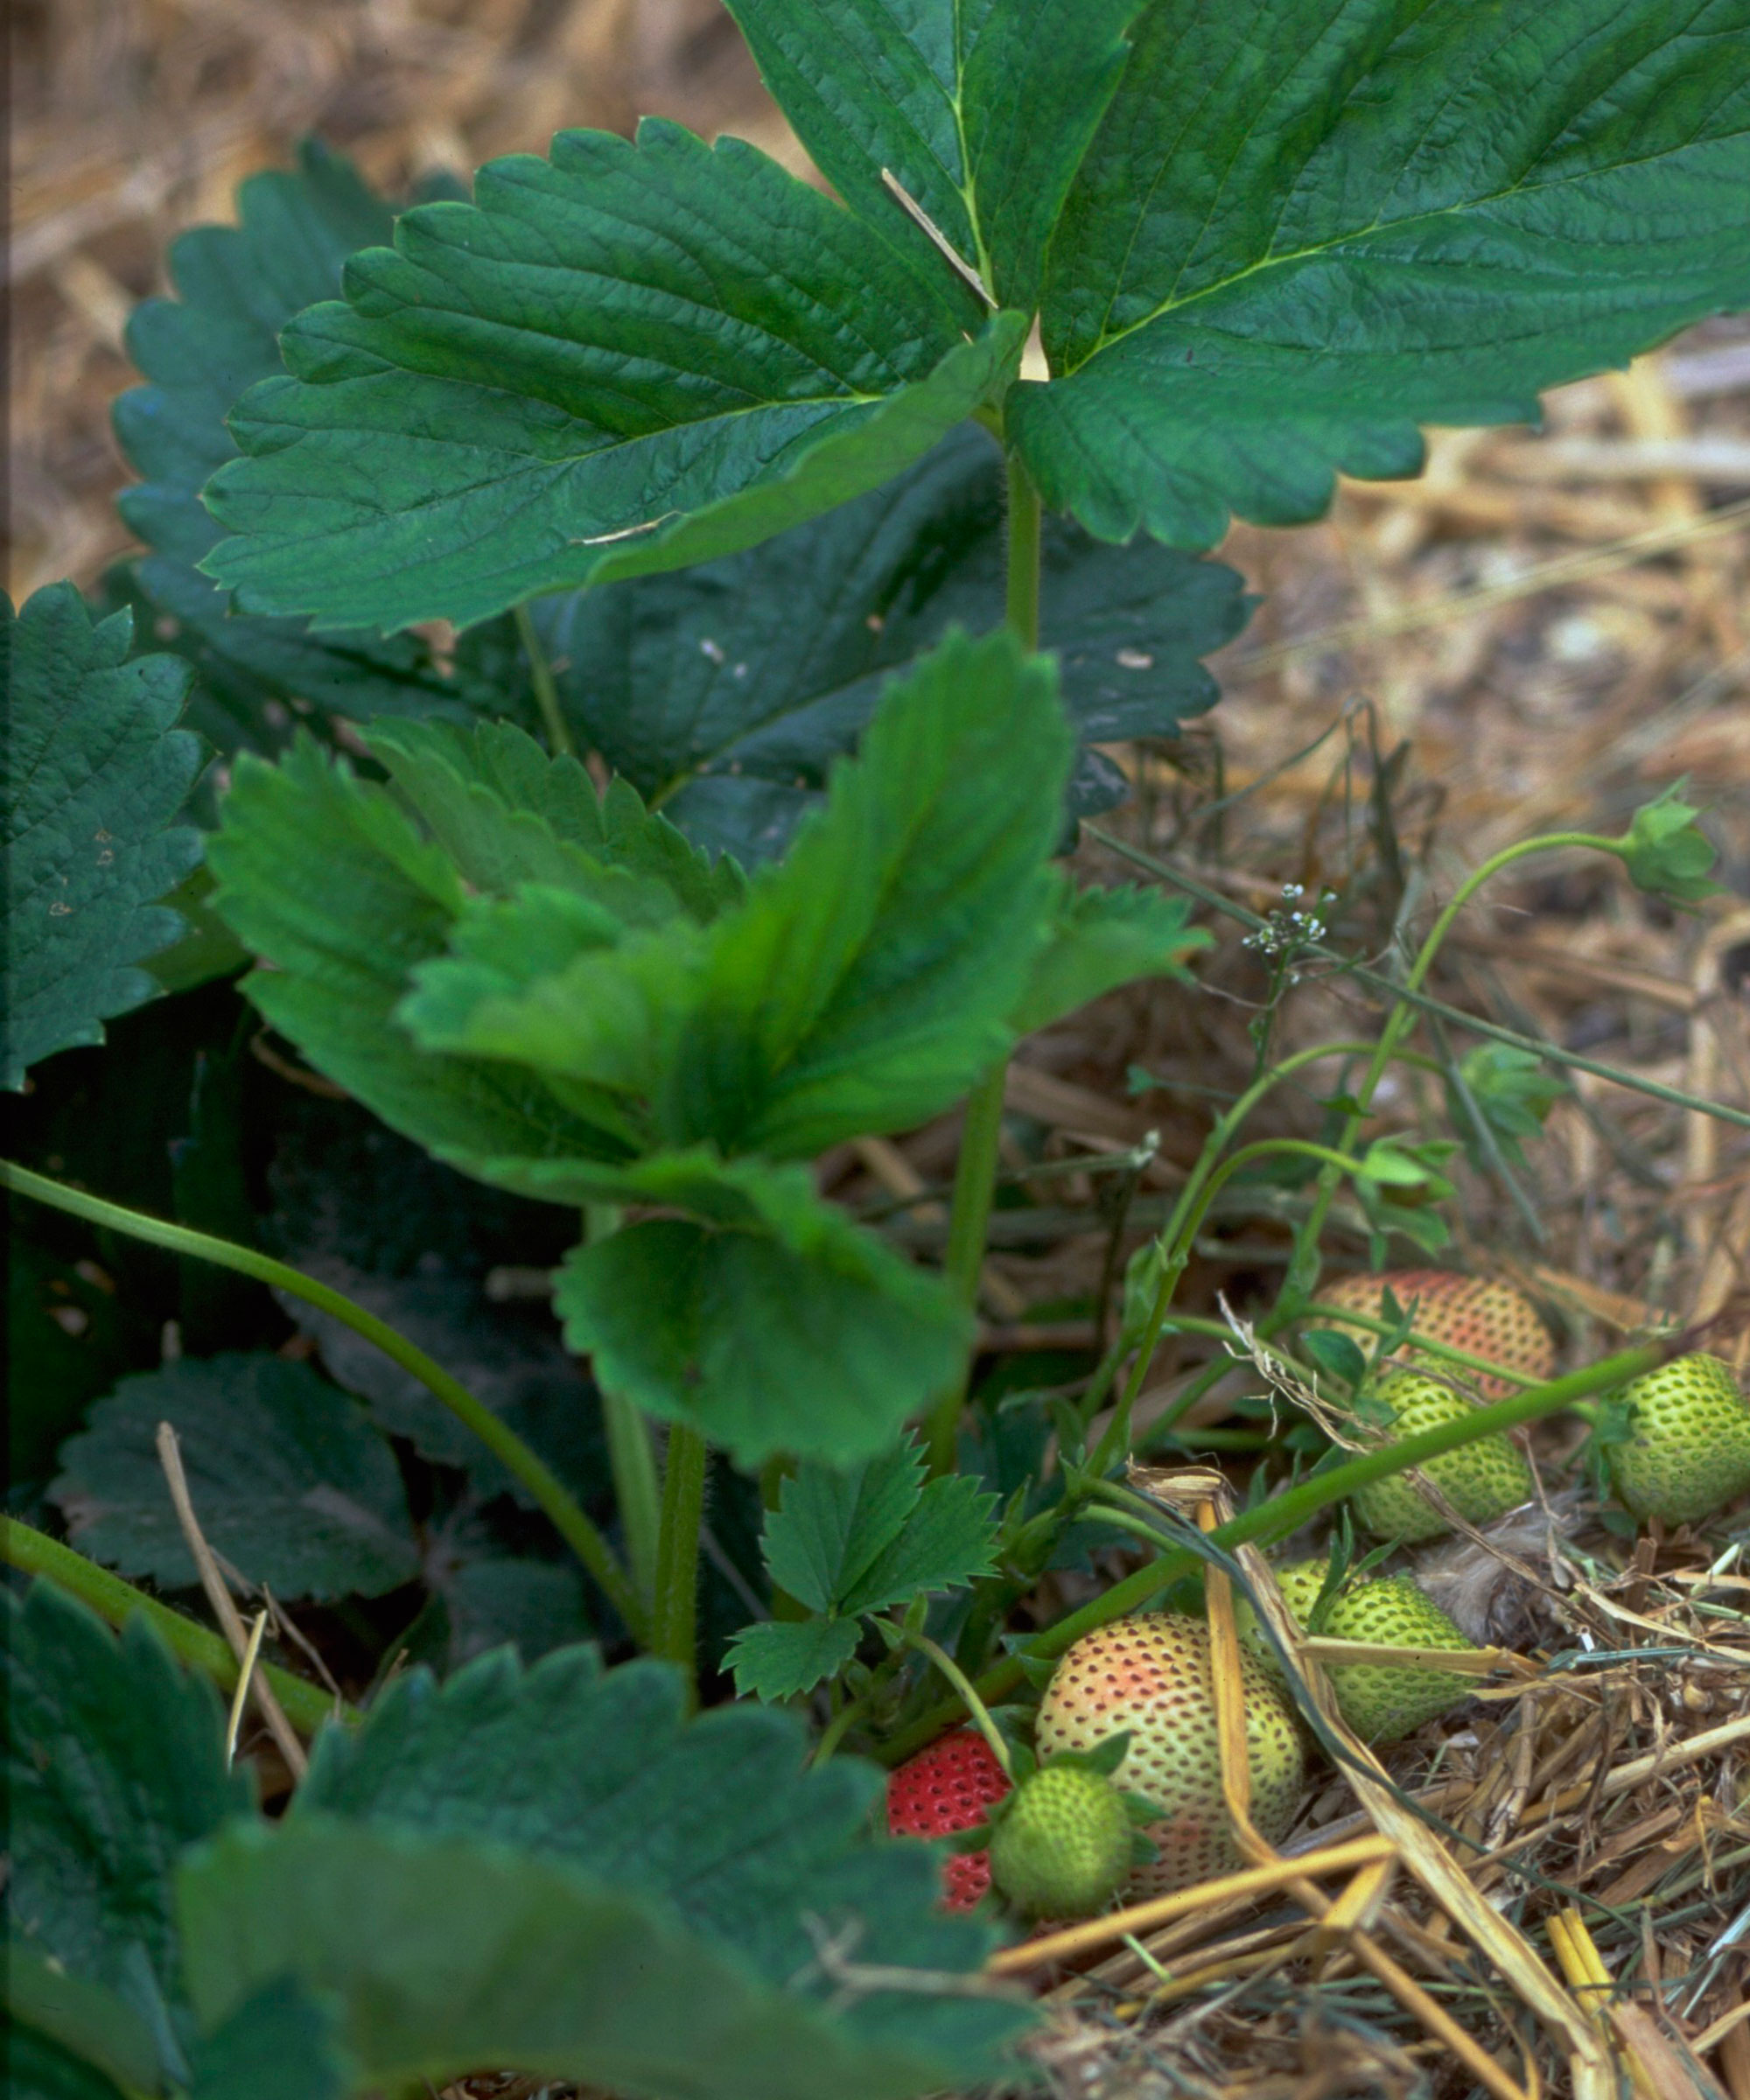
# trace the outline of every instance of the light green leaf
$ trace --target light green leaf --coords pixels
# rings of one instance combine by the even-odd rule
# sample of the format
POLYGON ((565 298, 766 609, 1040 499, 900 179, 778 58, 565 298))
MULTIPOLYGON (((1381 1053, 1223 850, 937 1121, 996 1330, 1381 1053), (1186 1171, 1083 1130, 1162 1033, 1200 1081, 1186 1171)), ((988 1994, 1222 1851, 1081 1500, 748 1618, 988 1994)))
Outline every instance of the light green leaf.
MULTIPOLYGON (((559 1275, 554 1300, 572 1348, 591 1355, 598 1382, 661 1418, 690 1423, 749 1466, 780 1451, 847 1465, 880 1451, 962 1360, 970 1320, 942 1284, 816 1196, 807 1168, 662 1154, 624 1172, 619 1187, 709 1222, 668 1217, 645 1221, 572 1252, 559 1275)), ((490 1177, 537 1194, 536 1180, 513 1177, 493 1162, 490 1177)), ((560 1168, 551 1180, 569 1190, 578 1185, 560 1168)))
POLYGON ((970 1474, 936 1478, 925 1488, 917 1508, 902 1530, 840 1600, 846 1613, 874 1613, 930 1592, 965 1586, 976 1577, 994 1572, 995 1515, 999 1497, 984 1492, 980 1477, 970 1474))
POLYGON ((1324 510, 1336 471, 1376 479, 1415 473, 1422 458, 1418 424, 1535 421, 1539 390, 1627 360, 1705 314, 1750 304, 1750 6, 1746 0, 1626 0, 1601 13, 1592 0, 1248 0, 1214 9, 1197 0, 1155 0, 1132 29, 1133 52, 1054 234, 1041 309, 1052 383, 1020 383, 1008 397, 1005 418, 1047 500, 1111 541, 1143 529, 1177 546, 1204 547, 1222 536, 1229 512, 1264 523, 1294 523, 1324 510))
POLYGON ((199 834, 173 822, 200 767, 197 738, 176 726, 189 682, 187 668, 172 656, 128 657, 132 620, 124 613, 94 625, 76 588, 65 582, 35 592, 20 614, 0 595, 0 685, 7 694, 8 731, 0 773, 6 868, 7 939, 0 1030, 0 1084, 18 1090, 29 1066, 60 1049, 103 1041, 102 1022, 157 995, 158 984, 138 964, 179 938, 183 921, 156 904, 200 859, 199 834))
MULTIPOLYGON (((694 837, 751 865, 782 852, 802 816, 821 800, 832 764, 855 748, 885 685, 956 623, 977 634, 999 623, 1004 595, 1002 454, 984 429, 967 423, 886 486, 745 553, 689 570, 538 600, 531 609, 553 664, 561 703, 578 737, 694 837)), ((1043 526, 1040 645, 1057 657, 1063 704, 1080 746, 1068 793, 1071 813, 1088 816, 1124 800, 1129 783, 1097 745, 1176 733, 1180 721, 1212 705, 1217 689, 1200 659, 1237 634, 1250 606, 1234 571, 1138 539, 1121 550, 1097 543, 1073 524, 1052 517, 1043 526)))
POLYGON ((985 0, 971 6, 935 0, 897 9, 884 0, 729 0, 768 87, 818 164, 854 209, 938 270, 942 262, 881 178, 886 170, 1002 305, 1033 311, 1046 245, 1072 178, 1122 71, 1127 49, 1122 34, 1143 0, 1081 0, 1068 9, 1050 0, 985 0))
POLYGON ((1492 1042, 1480 1044, 1465 1055, 1458 1068, 1459 1086, 1449 1078, 1446 1084, 1448 1119, 1460 1137, 1472 1163, 1480 1172, 1490 1166, 1489 1149, 1474 1126, 1474 1116, 1480 1117, 1501 1155, 1516 1166, 1526 1164, 1520 1140, 1539 1135, 1550 1108, 1569 1091, 1566 1082, 1532 1052, 1492 1042))
POLYGON ((209 846, 219 914, 269 968, 245 981, 255 1004, 310 1060, 403 1134, 459 1160, 480 1154, 532 1158, 612 1156, 627 1149, 608 1124, 565 1105, 534 1074, 485 1060, 438 1055, 418 1049, 392 1018, 418 961, 442 954, 466 895, 453 864, 419 834, 384 790, 363 784, 304 740, 276 767, 243 757, 226 800, 224 824, 209 846))
POLYGON ((1002 632, 976 642, 956 632, 887 692, 857 757, 836 773, 828 801, 781 863, 760 871, 745 902, 704 930, 685 920, 625 934, 553 892, 526 890, 510 905, 470 906, 446 958, 421 964, 400 1017, 422 1043, 459 1054, 517 1060, 583 1087, 643 1101, 653 1129, 676 1147, 709 1140, 723 1151, 808 1158, 839 1138, 914 1126, 949 1106, 1010 1045, 1007 1021, 1046 936, 1056 890, 1045 860, 1057 837, 1068 738, 1049 668, 1002 632))
POLYGON ((1210 942, 1208 932, 1189 927, 1190 905, 1185 898, 1130 886, 1110 892, 1096 887, 1078 888, 1066 877, 1049 943, 1036 961, 1029 985, 1010 1023, 1018 1036, 1045 1027, 1120 985, 1144 976, 1170 976, 1189 983, 1186 958, 1210 942))
POLYGON ((1636 811, 1620 851, 1632 880, 1643 891, 1685 904, 1698 903, 1710 896, 1723 893, 1722 886, 1710 878, 1707 872, 1718 857, 1717 849, 1698 827, 1698 812, 1682 798, 1685 782, 1680 780, 1636 811))
POLYGON ((918 1505, 922 1490, 923 1462, 914 1438, 908 1438, 858 1467, 841 1472, 816 1462, 805 1464, 781 1483, 779 1507, 766 1517, 763 1543, 766 1562, 774 1583, 816 1613, 828 1613, 855 1590, 870 1568, 900 1536, 918 1505))
POLYGON ((724 1665, 732 1674, 738 1696, 774 1704, 807 1694, 840 1672, 856 1654, 862 1631, 856 1618, 812 1617, 802 1620, 760 1622, 745 1628, 734 1636, 724 1654, 724 1665))
POLYGON ((354 1830, 398 1830, 492 1843, 555 1866, 586 1870, 626 1899, 672 1916, 702 1944, 808 2002, 833 2001, 845 2027, 875 2042, 900 2036, 957 2063, 947 2086, 976 2083, 971 2060, 1016 2024, 1012 2006, 882 1991, 845 1998, 815 1968, 810 1918, 858 1929, 858 1959, 962 1973, 977 1968, 996 1938, 987 1924, 942 1914, 930 1860, 877 1834, 883 1781, 877 1768, 850 1756, 810 1767, 807 1731, 794 1716, 751 1705, 721 1707, 688 1721, 676 1671, 648 1660, 602 1672, 592 1650, 569 1649, 526 1671, 503 1653, 480 1658, 439 1685, 425 1670, 410 1670, 384 1689, 357 1731, 324 1730, 289 1820, 343 1818, 354 1830))
POLYGON ((950 2064, 926 2046, 871 2040, 688 1931, 663 1908, 582 1871, 467 1838, 368 1829, 311 1814, 285 1827, 234 1825, 186 1866, 178 1885, 191 1992, 202 2026, 214 2028, 264 1984, 285 1977, 340 2001, 342 2039, 373 2089, 444 2084, 483 2065, 582 2082, 651 2100, 815 2100, 824 2090, 855 2100, 897 2100, 949 2083, 950 2064))
POLYGON ((225 1770, 219 1702, 207 1683, 185 1675, 144 1620, 135 1619, 119 1640, 85 1608, 39 1581, 23 1601, 9 1589, 0 1601, 8 1663, 8 1804, 11 1868, 4 1892, 8 1928, 77 1976, 112 1988, 163 2037, 165 2001, 174 2002, 181 1990, 169 1886, 172 1866, 184 1848, 250 1804, 248 1776, 225 1770))
POLYGON ((1000 315, 972 342, 976 303, 956 284, 928 285, 852 215, 739 141, 709 147, 675 124, 647 119, 634 144, 603 132, 560 133, 547 161, 524 155, 491 163, 476 176, 474 204, 428 204, 397 221, 394 248, 367 248, 346 266, 344 303, 313 306, 281 336, 290 379, 265 381, 237 406, 230 428, 247 457, 220 470, 206 492, 210 508, 234 534, 203 564, 250 611, 315 613, 318 625, 368 624, 395 629, 439 615, 466 626, 540 592, 727 555, 877 486, 928 449, 1014 368, 1026 321, 1000 315))
POLYGON ((61 1447, 62 1472, 50 1490, 81 1551, 132 1578, 148 1577, 169 1588, 193 1587, 199 1578, 172 1503, 156 1447, 158 1424, 168 1420, 178 1432, 194 1505, 209 1543, 251 1578, 286 1599, 382 1595, 417 1577, 421 1564, 398 1466, 391 1448, 360 1404, 304 1365, 270 1354, 238 1353, 180 1362, 128 1379, 89 1411, 87 1429, 61 1447))
POLYGON ((152 550, 110 581, 133 596, 146 621, 169 629, 165 645, 196 668, 191 723, 228 754, 243 746, 272 751, 284 741, 285 703, 295 699, 358 721, 388 711, 466 713, 492 698, 482 682, 468 676, 464 649, 452 672, 441 671, 425 639, 353 633, 314 636, 304 621, 242 616, 195 566, 222 535, 199 500, 202 483, 238 452, 224 420, 248 387, 281 372, 278 332, 304 307, 337 296, 346 256, 391 237, 393 209, 364 185, 349 162, 312 139, 300 144, 296 171, 254 174, 238 191, 236 227, 199 226, 172 242, 167 261, 178 298, 146 299, 128 321, 128 353, 148 383, 122 395, 112 411, 120 447, 144 480, 117 499, 124 522, 152 550))
POLYGON ((975 641, 956 632, 889 690, 854 761, 836 772, 825 812, 802 834, 783 862, 757 878, 746 906, 713 928, 690 1022, 681 1041, 667 1123, 679 1135, 711 1137, 724 1147, 807 1158, 843 1138, 913 1127, 949 1106, 1009 1046, 1007 1023, 1047 933, 1054 889, 1045 859, 1056 842, 1069 740, 1049 663, 1024 657, 1012 637, 1002 631, 975 641))

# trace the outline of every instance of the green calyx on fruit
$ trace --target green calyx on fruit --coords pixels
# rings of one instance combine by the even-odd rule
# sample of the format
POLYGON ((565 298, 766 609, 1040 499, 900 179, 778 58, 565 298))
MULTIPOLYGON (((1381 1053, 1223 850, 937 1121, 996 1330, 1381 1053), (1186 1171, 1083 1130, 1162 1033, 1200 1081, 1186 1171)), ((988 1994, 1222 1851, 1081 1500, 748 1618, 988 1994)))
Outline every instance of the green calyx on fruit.
POLYGON ((1617 1398, 1627 1420, 1628 1437, 1606 1447, 1616 1493, 1635 1517, 1673 1525, 1704 1518, 1750 1489, 1750 1408, 1730 1367, 1718 1357, 1698 1353, 1676 1359, 1630 1382, 1617 1398))
MULTIPOLYGON (((1407 1574, 1360 1580, 1339 1589, 1312 1620, 1328 1575, 1328 1563, 1314 1558, 1286 1564, 1274 1571, 1284 1602, 1299 1628, 1336 1640, 1364 1642, 1376 1646, 1428 1649, 1469 1649, 1471 1642, 1407 1574)), ((1470 1679, 1458 1673, 1372 1663, 1326 1665, 1333 1690, 1344 1720, 1364 1740, 1374 1743, 1395 1742, 1469 1696, 1470 1679)), ((1274 1653, 1250 1606, 1242 1602, 1236 1614, 1241 1638, 1273 1676, 1280 1671, 1274 1653)))
MULTIPOLYGON (((1401 1308, 1413 1311, 1413 1327, 1429 1339, 1519 1372, 1535 1382, 1552 1376, 1557 1359, 1552 1339, 1530 1300, 1508 1284, 1429 1268, 1345 1276, 1320 1287, 1320 1299, 1381 1320, 1388 1318, 1383 1306, 1388 1291, 1401 1308)), ((1474 1385, 1485 1399, 1508 1398, 1518 1388, 1507 1380, 1476 1373, 1474 1385)), ((1365 1352, 1378 1338, 1364 1329, 1323 1319, 1310 1325, 1353 1338, 1365 1352)), ((1434 1362, 1410 1347, 1390 1361, 1405 1365, 1434 1362)), ((1467 1376, 1461 1367, 1435 1365, 1459 1377, 1467 1376)))
MULTIPOLYGON (((1528 1461, 1507 1436, 1497 1432, 1425 1461, 1421 1470, 1462 1518, 1474 1526, 1488 1523, 1531 1498, 1534 1484, 1528 1461)), ((1350 1498, 1358 1521, 1376 1537, 1414 1542, 1438 1536, 1450 1529, 1446 1520, 1404 1474, 1394 1474, 1365 1485, 1350 1498)), ((1469 1401, 1444 1383, 1418 1372, 1399 1372, 1382 1380, 1375 1396, 1391 1414, 1387 1442, 1396 1443, 1424 1431, 1464 1418, 1476 1411, 1469 1401)))
POLYGON ((1028 1917, 1072 1920, 1092 1915, 1105 1908, 1124 1885, 1138 1858, 1138 1824, 1154 1811, 1122 1793, 1091 1759, 1072 1757, 1052 1760, 1020 1780, 1012 1795, 993 1810, 989 1850, 992 1883, 1006 1900, 1028 1917))
MULTIPOLYGON (((1223 1799, 1208 1628, 1202 1620, 1176 1614, 1148 1614, 1124 1619, 1086 1635, 1065 1652, 1046 1689, 1038 1716, 1035 1739, 1043 1759, 1070 1752, 1095 1752, 1123 1732, 1129 1739, 1112 1782, 1149 1802, 1152 1819, 1144 1826, 1156 1857, 1132 1868, 1127 1894, 1132 1900, 1194 1886, 1243 1865, 1223 1799)), ((1305 1754, 1292 1705, 1255 1658, 1242 1650, 1240 1656, 1254 1823, 1270 1843, 1285 1835, 1302 1797, 1305 1754)))

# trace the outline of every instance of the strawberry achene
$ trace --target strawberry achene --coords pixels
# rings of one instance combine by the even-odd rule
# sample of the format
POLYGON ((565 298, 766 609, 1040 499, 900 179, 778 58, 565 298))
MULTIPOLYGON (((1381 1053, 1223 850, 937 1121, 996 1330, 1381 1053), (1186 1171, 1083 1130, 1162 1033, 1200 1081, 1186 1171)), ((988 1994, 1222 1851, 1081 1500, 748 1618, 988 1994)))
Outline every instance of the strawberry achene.
MULTIPOLYGON (((1010 1793, 1011 1782, 980 1733, 962 1728, 948 1733, 891 1773, 887 1785, 887 1814, 890 1834, 933 1838, 967 1830, 984 1821, 989 1807, 1010 1793)), ((989 1851, 949 1855, 944 1865, 944 1907, 952 1910, 970 1909, 990 1886, 989 1851)))

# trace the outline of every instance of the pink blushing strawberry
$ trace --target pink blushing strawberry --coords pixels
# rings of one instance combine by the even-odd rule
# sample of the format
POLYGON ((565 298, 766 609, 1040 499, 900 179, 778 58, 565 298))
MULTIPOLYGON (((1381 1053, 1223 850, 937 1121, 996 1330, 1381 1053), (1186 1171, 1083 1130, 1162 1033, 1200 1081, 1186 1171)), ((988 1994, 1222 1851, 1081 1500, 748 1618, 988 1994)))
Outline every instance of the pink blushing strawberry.
MULTIPOLYGON (((985 1822, 990 1807, 1010 1793, 1012 1784, 984 1738, 973 1730, 962 1729, 948 1732, 891 1773, 887 1784, 887 1824, 891 1835, 932 1838, 952 1835, 985 1822)), ((990 1881, 990 1852, 984 1850, 950 1855, 944 1863, 944 1908, 969 1910, 987 1893, 990 1881)))

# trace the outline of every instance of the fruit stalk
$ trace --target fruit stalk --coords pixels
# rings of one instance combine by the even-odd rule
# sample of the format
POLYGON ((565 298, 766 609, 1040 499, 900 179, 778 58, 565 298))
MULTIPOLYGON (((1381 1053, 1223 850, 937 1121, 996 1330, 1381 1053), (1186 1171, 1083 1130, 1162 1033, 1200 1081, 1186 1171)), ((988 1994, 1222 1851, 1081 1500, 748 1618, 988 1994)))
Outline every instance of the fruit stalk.
POLYGON ((649 1645, 652 1652, 675 1663, 683 1674, 690 1708, 696 1701, 697 1580, 708 1451, 703 1434, 690 1426, 676 1424, 668 1431, 649 1645))

